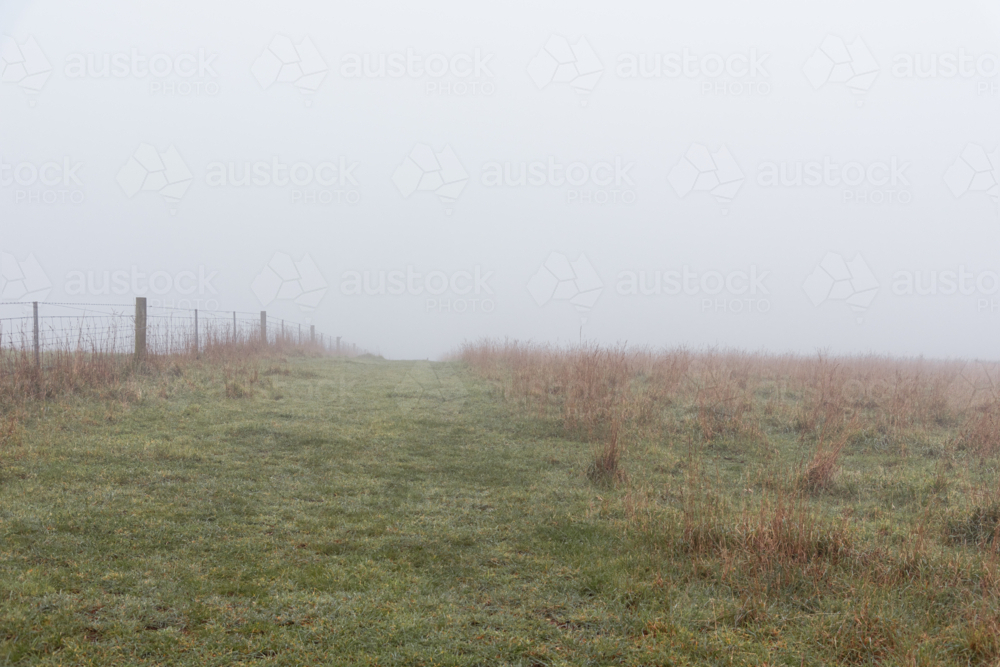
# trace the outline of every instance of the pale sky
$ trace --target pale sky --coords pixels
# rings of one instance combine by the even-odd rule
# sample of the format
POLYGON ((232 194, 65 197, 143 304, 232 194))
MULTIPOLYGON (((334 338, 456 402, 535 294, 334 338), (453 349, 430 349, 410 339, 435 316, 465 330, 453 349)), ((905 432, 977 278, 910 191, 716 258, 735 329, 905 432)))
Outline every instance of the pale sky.
POLYGON ((995 2, 571 2, 476 5, 454 2, 90 2, 6 0, 1 6, 0 179, 2 301, 129 303, 137 295, 169 305, 254 312, 305 322, 393 358, 434 358, 480 337, 693 346, 997 358, 1000 325, 1000 12, 995 2))

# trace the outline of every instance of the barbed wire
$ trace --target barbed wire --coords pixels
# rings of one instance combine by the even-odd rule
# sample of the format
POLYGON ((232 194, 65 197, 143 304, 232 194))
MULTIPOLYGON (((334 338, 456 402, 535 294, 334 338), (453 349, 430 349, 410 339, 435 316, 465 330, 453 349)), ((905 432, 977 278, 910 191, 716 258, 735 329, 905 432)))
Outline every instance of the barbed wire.
MULTIPOLYGON (((30 353, 33 348, 43 352, 81 352, 87 354, 131 354, 135 340, 133 303, 86 302, 0 301, 0 306, 18 306, 25 310, 37 303, 39 312, 0 318, 0 352, 30 353), (69 309, 70 313, 50 313, 47 309, 69 309)), ((266 341, 282 344, 315 343, 332 349, 338 337, 315 331, 315 325, 269 315, 262 333, 260 327, 259 312, 215 309, 187 308, 163 305, 147 305, 146 324, 147 347, 150 353, 184 352, 198 346, 224 340, 235 341, 256 339, 263 333, 266 341)), ((353 349, 349 343, 345 349, 353 349)))
MULTIPOLYGON (((73 307, 103 307, 126 308, 135 308, 135 303, 101 303, 79 302, 17 301, 0 301, 0 306, 19 306, 28 307, 38 302, 39 307, 44 306, 73 307)), ((220 313, 244 315, 255 317, 263 311, 245 311, 221 309, 197 308, 189 308, 156 304, 148 304, 146 309, 160 309, 192 312, 196 310, 200 313, 220 313)))
MULTIPOLYGON (((75 303, 38 301, 39 306, 85 306, 134 308, 134 303, 128 304, 106 303, 75 303)), ((13 305, 30 306, 36 302, 28 301, 10 301, 8 302, 0 302, 0 305, 13 305)))

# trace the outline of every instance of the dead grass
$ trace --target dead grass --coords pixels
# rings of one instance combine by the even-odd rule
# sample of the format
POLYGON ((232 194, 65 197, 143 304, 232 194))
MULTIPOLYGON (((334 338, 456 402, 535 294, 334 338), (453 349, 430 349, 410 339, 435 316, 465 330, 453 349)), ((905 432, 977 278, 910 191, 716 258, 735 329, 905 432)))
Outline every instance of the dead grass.
POLYGON ((8 562, 5 617, 11 661, 54 659, 69 639, 98 663, 182 651, 194 662, 243 635, 247 650, 220 660, 257 659, 272 647, 288 665, 364 655, 370 663, 679 664, 996 664, 1000 623, 1000 453, 989 448, 996 365, 866 357, 791 357, 717 351, 557 348, 503 343, 468 347, 468 364, 437 367, 464 376, 463 409, 441 420, 439 400, 400 404, 398 388, 413 364, 294 360, 308 351, 226 351, 155 359, 102 391, 106 401, 62 400, 38 403, 51 412, 11 436, 0 456, 0 488, 7 489, 4 539, 18 559, 8 562), (130 616, 122 611, 147 598, 159 606, 130 616), (226 398, 226 380, 254 395, 226 398), (55 590, 63 607, 45 617, 55 590), (81 531, 86 530, 92 551, 80 552, 81 531), (118 615, 89 613, 103 603, 118 615), (155 643, 181 633, 184 643, 155 643))
POLYGON ((502 342, 486 341, 464 345, 455 356, 480 375, 492 381, 504 398, 541 417, 558 419, 568 433, 599 444, 593 469, 604 470, 606 458, 617 469, 632 438, 657 437, 684 440, 693 434, 701 444, 738 449, 767 449, 769 432, 794 433, 812 451, 802 473, 804 487, 815 491, 831 487, 836 477, 839 457, 852 445, 905 454, 907 448, 951 432, 949 449, 984 457, 1000 453, 1000 364, 863 355, 850 357, 777 355, 716 350, 605 348, 593 345, 564 348, 506 340, 502 342))
MULTIPOLYGON (((38 361, 26 345, 27 332, 8 334, 4 340, 10 347, 0 350, 0 449, 17 441, 26 408, 40 402, 60 400, 75 396, 96 398, 118 404, 120 410, 143 399, 141 385, 150 375, 183 378, 189 369, 197 365, 209 365, 221 369, 223 396, 234 399, 252 398, 260 381, 262 364, 270 362, 269 368, 288 373, 287 369, 275 362, 290 356, 301 357, 327 356, 331 353, 319 344, 290 335, 278 335, 264 344, 255 336, 234 336, 228 324, 215 329, 210 323, 202 327, 200 343, 196 351, 191 340, 170 338, 173 334, 152 329, 149 338, 150 349, 140 361, 133 354, 121 351, 132 344, 123 345, 124 333, 113 326, 99 338, 87 338, 81 333, 75 347, 43 351, 38 361)), ((157 390, 158 397, 165 400, 170 393, 164 385, 157 390)), ((357 348, 345 345, 342 349, 351 351, 352 356, 357 348)))
POLYGON ((857 431, 858 416, 856 412, 850 422, 846 424, 838 424, 829 419, 823 422, 812 458, 806 465, 802 478, 802 483, 807 490, 815 492, 825 490, 832 486, 838 470, 838 462, 848 442, 857 431))
POLYGON ((625 482, 627 477, 621 464, 624 453, 624 443, 621 436, 625 415, 617 414, 611 417, 609 430, 602 445, 598 446, 587 472, 588 477, 596 484, 613 485, 625 482))
MULTIPOLYGON (((538 416, 559 419, 568 433, 602 445, 596 450, 592 471, 619 470, 628 439, 653 435, 681 437, 693 432, 703 444, 744 449, 767 447, 767 428, 797 433, 804 444, 813 443, 813 451, 803 473, 803 484, 814 491, 830 487, 836 477, 837 461, 849 443, 864 443, 882 450, 902 451, 941 429, 958 428, 951 445, 981 457, 1000 452, 1000 366, 996 363, 901 359, 872 355, 837 357, 821 354, 811 357, 711 350, 695 353, 685 348, 659 351, 590 345, 564 348, 506 340, 502 342, 484 341, 463 346, 456 355, 478 374, 494 382, 502 396, 538 416)), ((595 472, 597 480, 608 476, 595 472)))
POLYGON ((891 656, 898 646, 900 630, 891 618, 885 618, 878 611, 872 610, 868 604, 863 604, 858 610, 839 619, 827 630, 819 636, 834 652, 839 664, 853 665, 870 664, 879 664, 891 656))
POLYGON ((587 474, 595 484, 607 485, 612 477, 622 489, 622 511, 629 529, 645 535, 651 550, 688 565, 687 579, 726 591, 737 601, 704 623, 711 632, 746 631, 765 638, 778 637, 791 607, 812 620, 809 640, 839 664, 931 664, 924 655, 939 655, 963 664, 995 664, 1000 655, 997 633, 1000 602, 1000 363, 817 354, 809 357, 726 351, 572 348, 490 341, 466 345, 457 356, 527 412, 560 422, 566 433, 597 444, 587 474), (952 618, 926 615, 938 633, 916 642, 906 620, 922 605, 952 609, 952 618), (634 486, 653 477, 638 466, 653 466, 653 473, 683 473, 679 487, 634 486), (661 464, 649 455, 653 450, 674 460, 661 464), (641 462, 628 460, 633 452, 646 452, 641 462), (900 603, 899 591, 907 591, 909 607, 900 603))

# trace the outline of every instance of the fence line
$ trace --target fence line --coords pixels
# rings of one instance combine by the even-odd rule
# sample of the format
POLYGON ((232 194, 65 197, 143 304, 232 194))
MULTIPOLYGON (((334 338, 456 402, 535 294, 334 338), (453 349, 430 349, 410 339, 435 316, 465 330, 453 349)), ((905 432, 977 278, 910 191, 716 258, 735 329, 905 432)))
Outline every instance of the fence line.
POLYGON ((316 331, 316 326, 272 317, 264 310, 258 312, 187 309, 165 306, 149 306, 145 297, 138 297, 133 304, 97 304, 30 302, 0 302, 0 307, 19 306, 23 312, 18 316, 0 317, 0 359, 14 352, 30 355, 36 366, 42 366, 46 353, 70 353, 133 355, 138 361, 149 355, 200 353, 209 345, 221 343, 252 343, 280 347, 288 345, 308 345, 332 354, 351 356, 359 354, 358 346, 341 342, 343 338, 316 331))

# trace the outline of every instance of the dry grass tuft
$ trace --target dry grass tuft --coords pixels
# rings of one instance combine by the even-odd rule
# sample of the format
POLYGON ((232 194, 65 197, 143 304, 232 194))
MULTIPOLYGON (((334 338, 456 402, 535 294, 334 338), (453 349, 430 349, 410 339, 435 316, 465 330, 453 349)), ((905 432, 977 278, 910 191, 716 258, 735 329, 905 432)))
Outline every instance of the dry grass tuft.
POLYGON ((823 423, 813 456, 806 466, 802 478, 802 483, 807 490, 815 492, 825 490, 832 486, 838 471, 838 461, 848 442, 857 431, 857 418, 855 417, 847 425, 835 425, 827 421, 823 423))
MULTIPOLYGON (((184 341, 160 340, 155 329, 151 335, 151 350, 139 363, 133 354, 121 352, 130 345, 123 345, 120 331, 111 330, 98 340, 85 339, 82 333, 75 347, 44 351, 37 364, 34 354, 23 344, 28 334, 6 333, 3 342, 14 348, 0 349, 0 447, 16 443, 27 408, 35 402, 62 399, 72 396, 93 397, 110 402, 108 413, 110 421, 129 405, 143 401, 143 381, 151 375, 183 379, 190 369, 201 364, 222 368, 224 396, 235 399, 252 397, 261 375, 259 368, 263 361, 273 359, 281 360, 290 355, 302 357, 321 356, 328 352, 320 346, 291 336, 280 336, 264 345, 254 336, 237 337, 224 326, 218 331, 207 325, 202 329, 199 350, 184 341)), ((162 385, 156 394, 161 400, 168 397, 168 388, 162 385)), ((271 368, 282 368, 274 363, 271 368)))
POLYGON ((627 477, 621 465, 621 461, 624 453, 624 443, 620 436, 622 428, 623 415, 617 415, 612 418, 609 432, 603 444, 597 450, 587 472, 588 478, 595 483, 603 485, 615 485, 627 481, 627 477))
POLYGON ((841 619, 837 625, 822 634, 821 639, 835 651, 839 664, 855 665, 868 664, 879 664, 892 655, 898 647, 900 630, 891 619, 887 619, 875 612, 867 604, 841 619))
POLYGON ((254 387, 258 383, 260 376, 259 370, 253 361, 246 360, 239 362, 228 362, 223 367, 223 373, 226 398, 252 398, 254 394, 254 387))
POLYGON ((954 445, 982 456, 1000 453, 1000 363, 898 359, 875 355, 833 357, 823 354, 810 357, 710 350, 695 353, 685 348, 656 351, 645 348, 603 348, 590 344, 564 348, 506 340, 502 342, 488 340, 464 345, 455 356, 485 378, 492 380, 505 398, 542 417, 560 419, 566 430, 592 442, 607 442, 614 414, 627 412, 626 429, 632 435, 696 433, 701 442, 741 447, 766 445, 768 429, 798 433, 803 442, 818 442, 808 485, 820 487, 830 483, 840 454, 851 442, 902 451, 912 442, 922 440, 930 430, 960 426, 954 445), (841 425, 854 424, 848 433, 841 425))
POLYGON ((870 664, 909 659, 915 649, 898 601, 885 594, 906 589, 932 600, 940 597, 965 614, 974 601, 987 609, 955 625, 940 644, 962 661, 988 665, 1000 657, 996 610, 1000 580, 1000 489, 973 490, 996 479, 996 459, 1000 452, 1000 364, 892 358, 872 355, 846 357, 775 355, 713 350, 602 349, 589 345, 561 349, 543 345, 486 341, 465 346, 457 356, 525 413, 556 422, 583 441, 598 443, 586 472, 595 484, 624 486, 621 508, 629 526, 648 540, 649 548, 691 568, 684 585, 703 585, 732 596, 712 623, 759 633, 776 625, 777 615, 800 609, 804 618, 840 600, 844 605, 815 618, 813 641, 838 664, 870 664), (671 466, 652 464, 668 490, 650 488, 651 470, 631 471, 640 486, 633 488, 624 472, 626 451, 649 458, 656 451, 676 459, 686 445, 689 456, 671 466), (978 460, 990 468, 945 475, 963 460, 978 460), (871 476, 855 467, 855 457, 880 457, 871 476), (676 488, 661 474, 685 474, 676 488), (962 587, 966 598, 952 600, 947 591, 962 587), (701 471, 704 462, 711 460, 717 479, 701 471), (902 477, 903 464, 921 474, 902 477), (841 474, 849 459, 851 475, 841 474))

